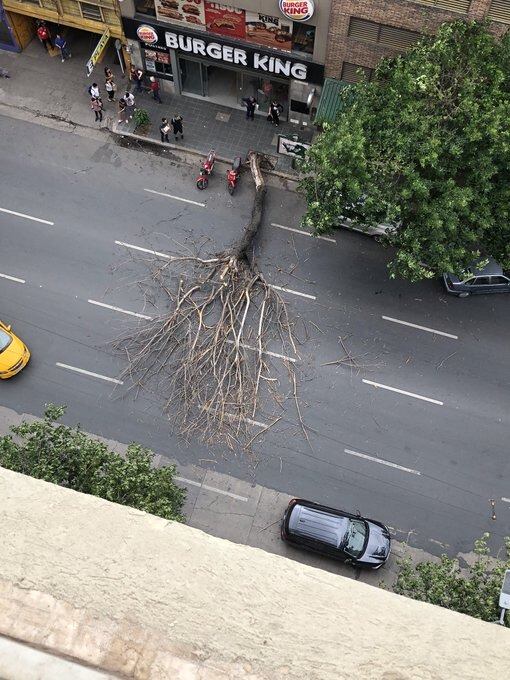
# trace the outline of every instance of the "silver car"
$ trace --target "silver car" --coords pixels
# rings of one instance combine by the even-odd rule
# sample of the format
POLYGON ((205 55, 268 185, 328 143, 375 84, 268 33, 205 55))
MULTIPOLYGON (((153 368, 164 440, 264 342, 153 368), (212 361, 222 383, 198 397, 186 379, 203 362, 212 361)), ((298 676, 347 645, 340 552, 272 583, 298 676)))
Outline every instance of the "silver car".
POLYGON ((467 276, 462 279, 452 274, 443 274, 444 283, 447 291, 459 297, 467 297, 472 294, 501 293, 510 292, 510 277, 495 260, 489 259, 488 264, 481 268, 473 267, 468 270, 467 276))

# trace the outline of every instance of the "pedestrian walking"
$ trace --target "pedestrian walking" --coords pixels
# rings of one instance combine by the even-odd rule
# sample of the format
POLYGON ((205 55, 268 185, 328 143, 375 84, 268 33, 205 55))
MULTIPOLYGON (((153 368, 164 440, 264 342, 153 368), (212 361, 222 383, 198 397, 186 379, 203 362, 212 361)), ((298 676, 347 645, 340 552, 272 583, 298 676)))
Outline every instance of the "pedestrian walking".
POLYGON ((115 101, 115 94, 114 85, 113 81, 109 80, 105 80, 105 89, 107 93, 108 97, 108 101, 112 102, 115 101))
POLYGON ((168 134, 170 129, 170 125, 167 118, 163 117, 162 120, 160 127, 161 141, 163 143, 169 143, 169 139, 168 134))
POLYGON ((153 95, 154 100, 161 104, 162 102, 159 92, 160 88, 159 82, 154 76, 150 76, 150 89, 153 95))
POLYGON ((181 115, 175 114, 173 118, 171 119, 171 123, 175 140, 177 140, 179 134, 182 140, 183 138, 183 118, 181 115))
POLYGON ((256 99, 252 96, 249 97, 243 99, 244 104, 245 102, 246 110, 246 119, 249 119, 254 120, 254 115, 256 108, 257 104, 256 99))
POLYGON ((140 68, 136 68, 132 64, 130 71, 130 75, 131 79, 135 84, 137 93, 142 93, 143 72, 140 68))
POLYGON ((275 101, 273 101, 270 106, 268 118, 275 126, 279 126, 280 119, 280 115, 284 108, 280 104, 275 101))
POLYGON ((97 83, 93 83, 90 87, 89 85, 88 91, 91 97, 100 98, 100 91, 98 86, 97 83))
POLYGON ((126 110, 127 106, 125 101, 122 97, 119 101, 118 106, 118 122, 119 124, 127 122, 126 121, 126 110))
POLYGON ((66 39, 57 32, 55 40, 55 46, 60 50, 62 63, 67 59, 71 59, 71 55, 66 39))
POLYGON ((49 52, 53 49, 53 45, 50 32, 44 21, 41 21, 37 29, 37 34, 40 41, 44 46, 47 52, 49 52))
POLYGON ((126 107, 127 107, 126 111, 127 113, 128 119, 132 119, 133 113, 136 109, 135 104, 135 98, 133 94, 128 91, 127 90, 123 98, 126 103, 126 107))
POLYGON ((103 105, 102 100, 98 97, 91 97, 91 101, 90 105, 95 114, 95 122, 102 122, 102 115, 103 105))

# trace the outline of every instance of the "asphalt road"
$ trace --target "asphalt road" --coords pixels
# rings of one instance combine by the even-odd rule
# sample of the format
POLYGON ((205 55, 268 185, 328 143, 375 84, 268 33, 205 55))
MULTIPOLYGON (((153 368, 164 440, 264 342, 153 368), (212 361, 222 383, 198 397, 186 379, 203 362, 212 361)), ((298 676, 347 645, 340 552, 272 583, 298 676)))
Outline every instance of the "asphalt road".
POLYGON ((438 281, 415 284, 388 280, 386 266, 390 254, 368 237, 343 231, 330 235, 331 240, 319 240, 281 227, 298 229, 304 203, 292 192, 275 188, 269 189, 263 227, 256 244, 259 262, 270 282, 295 292, 285 292, 300 340, 298 364, 303 419, 309 428, 309 443, 302 434, 292 400, 287 400, 282 420, 261 437, 255 445, 257 464, 242 454, 182 441, 161 413, 161 403, 155 395, 134 396, 125 387, 104 379, 119 376, 124 361, 113 352, 110 342, 137 318, 90 300, 140 314, 152 314, 135 284, 139 265, 130 261, 134 246, 168 253, 202 244, 203 252, 216 252, 234 240, 249 216, 252 192, 248 176, 242 178, 240 191, 231 199, 219 174, 213 177, 207 193, 194 189, 195 168, 118 146, 108 138, 85 138, 0 116, 0 208, 45 220, 48 224, 0 211, 0 319, 11 324, 31 349, 33 358, 25 371, 0 386, 2 405, 39 416, 47 402, 68 404, 66 420, 105 437, 125 442, 136 440, 183 464, 195 463, 276 489, 347 509, 357 509, 392 526, 395 536, 431 552, 467 552, 483 531, 491 531, 495 547, 509 531, 510 492, 508 456, 510 363, 507 342, 510 320, 508 296, 476 297, 464 300, 447 297, 438 281), (324 365, 343 357, 339 336, 360 366, 324 365), (56 364, 78 368, 104 377, 93 377, 56 364), (495 499, 497 519, 492 520, 489 499, 495 499))

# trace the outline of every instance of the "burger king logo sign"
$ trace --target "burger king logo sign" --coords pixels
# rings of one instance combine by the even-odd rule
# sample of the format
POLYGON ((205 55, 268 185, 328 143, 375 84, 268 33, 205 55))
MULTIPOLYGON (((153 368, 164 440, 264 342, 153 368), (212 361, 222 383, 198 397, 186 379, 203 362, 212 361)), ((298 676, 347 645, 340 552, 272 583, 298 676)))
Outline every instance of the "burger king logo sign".
POLYGON ((158 40, 158 36, 156 31, 151 26, 147 25, 140 25, 137 29, 137 35, 140 40, 145 43, 150 45, 156 43, 158 40))
POLYGON ((314 12, 314 4, 313 0, 279 0, 279 4, 280 10, 285 17, 294 21, 299 21, 303 22, 309 20, 312 16, 314 12))

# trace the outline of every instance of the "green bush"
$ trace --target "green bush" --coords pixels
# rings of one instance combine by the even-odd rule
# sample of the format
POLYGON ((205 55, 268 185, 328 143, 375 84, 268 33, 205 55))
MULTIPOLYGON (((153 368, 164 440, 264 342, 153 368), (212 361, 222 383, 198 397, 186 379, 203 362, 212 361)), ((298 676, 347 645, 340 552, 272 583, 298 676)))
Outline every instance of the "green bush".
POLYGON ((394 589, 396 593, 418 600, 437 605, 490 622, 496 621, 499 617, 499 595, 506 569, 510 568, 510 541, 506 538, 506 560, 490 558, 487 542, 490 534, 486 533, 474 545, 475 561, 462 571, 458 561, 443 554, 438 562, 424 561, 414 566, 409 558, 405 558, 399 562, 400 569, 394 589))
POLYGON ((134 113, 133 117, 135 124, 135 128, 148 125, 150 124, 150 119, 149 115, 147 111, 143 109, 136 109, 134 113))
POLYGON ((93 439, 78 427, 69 427, 57 422, 65 412, 65 406, 46 405, 44 420, 31 423, 23 422, 18 426, 11 427, 11 434, 0 437, 0 466, 27 475, 84 493, 94 495, 116 503, 133 507, 170 520, 184 521, 181 511, 186 492, 174 482, 175 466, 171 465, 161 468, 152 468, 153 452, 137 443, 130 444, 125 457, 113 452, 104 444, 93 439))

